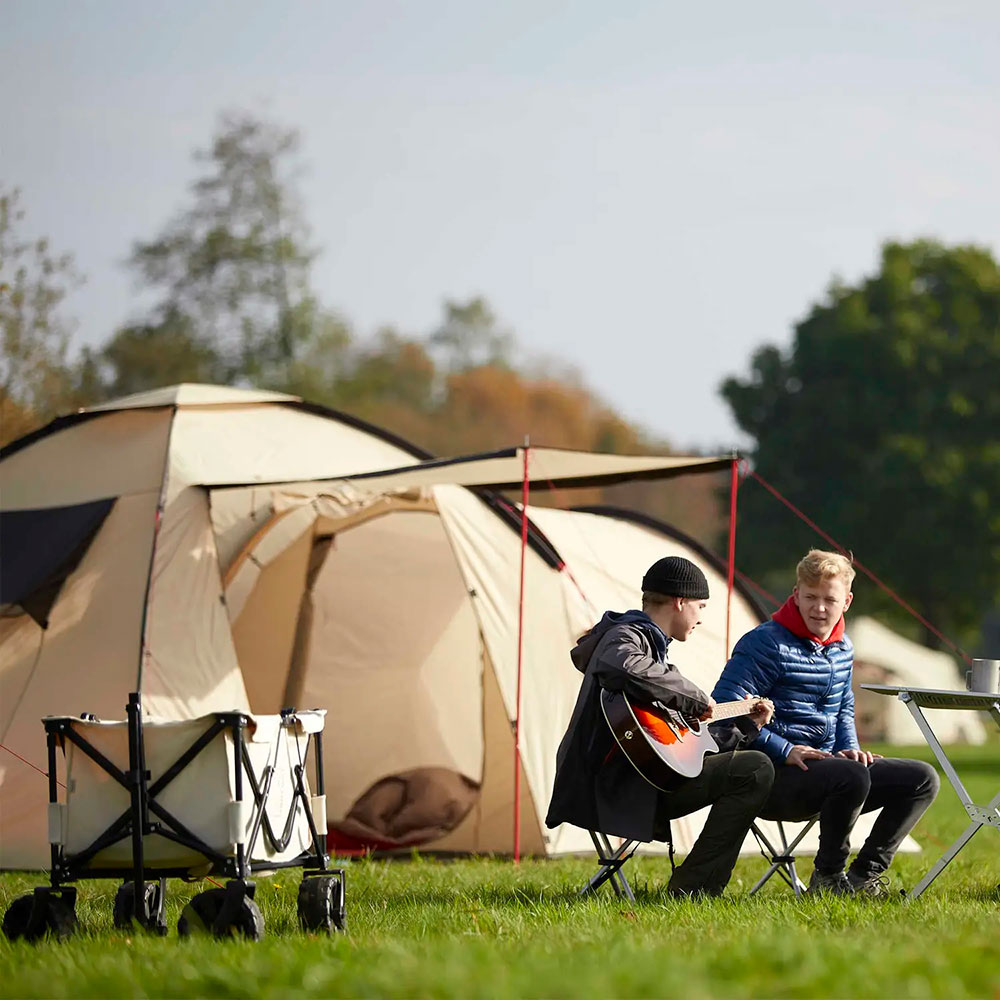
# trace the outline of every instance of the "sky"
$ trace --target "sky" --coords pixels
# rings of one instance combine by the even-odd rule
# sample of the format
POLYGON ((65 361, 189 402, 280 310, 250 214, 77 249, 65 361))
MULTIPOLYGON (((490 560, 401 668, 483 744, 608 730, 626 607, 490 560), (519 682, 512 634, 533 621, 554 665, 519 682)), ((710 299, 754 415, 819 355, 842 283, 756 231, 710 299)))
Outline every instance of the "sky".
POLYGON ((724 449, 747 444, 717 390, 723 378, 748 375, 753 352, 766 342, 788 348, 795 327, 836 276, 853 282, 876 269, 881 242, 929 237, 998 249, 1000 238, 1000 5, 993 0, 675 3, 518 0, 502 3, 367 0, 134 3, 117 0, 3 0, 0 41, 0 184, 21 188, 27 233, 48 236, 55 251, 72 253, 87 283, 67 300, 65 312, 78 320, 74 343, 98 346, 144 305, 123 263, 135 241, 152 239, 189 200, 189 184, 200 173, 192 152, 207 146, 221 111, 243 109, 301 131, 301 198, 319 255, 312 275, 317 296, 365 335, 385 324, 423 336, 439 323, 444 300, 484 295, 527 355, 577 370, 586 384, 628 419, 677 448, 724 449))

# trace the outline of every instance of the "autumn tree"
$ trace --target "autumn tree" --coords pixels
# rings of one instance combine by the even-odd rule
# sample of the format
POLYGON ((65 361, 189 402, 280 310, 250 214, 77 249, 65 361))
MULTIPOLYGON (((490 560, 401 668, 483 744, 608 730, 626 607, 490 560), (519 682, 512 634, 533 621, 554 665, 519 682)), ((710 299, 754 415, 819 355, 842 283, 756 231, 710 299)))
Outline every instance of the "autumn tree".
POLYGON ((129 262, 142 287, 160 297, 150 316, 117 332, 104 353, 111 388, 150 386, 175 378, 228 382, 242 380, 269 387, 285 387, 296 362, 316 336, 323 338, 325 317, 310 288, 310 266, 315 255, 296 195, 298 135, 293 131, 242 112, 223 114, 209 149, 195 155, 206 171, 192 184, 191 201, 152 241, 136 243, 129 262), (170 358, 165 370, 159 363, 170 358))
MULTIPOLYGON (((1000 601, 1000 330, 1000 267, 985 248, 922 241, 884 245, 879 270, 853 285, 837 282, 797 327, 790 350, 765 345, 754 355, 748 376, 728 378, 721 389, 738 422, 755 441, 752 456, 755 469, 897 591, 929 621, 961 641, 971 643, 986 610, 1000 601)), ((776 506, 775 499, 751 484, 742 493, 739 559, 747 570, 787 592, 793 565, 805 548, 823 541, 776 506)), ((864 607, 909 620, 886 596, 861 582, 864 607)))
POLYGON ((66 406, 71 399, 73 383, 65 358, 73 322, 62 311, 63 301, 81 281, 70 254, 54 254, 45 238, 29 238, 23 235, 24 213, 18 191, 0 188, 0 443, 7 443, 45 422, 66 406))

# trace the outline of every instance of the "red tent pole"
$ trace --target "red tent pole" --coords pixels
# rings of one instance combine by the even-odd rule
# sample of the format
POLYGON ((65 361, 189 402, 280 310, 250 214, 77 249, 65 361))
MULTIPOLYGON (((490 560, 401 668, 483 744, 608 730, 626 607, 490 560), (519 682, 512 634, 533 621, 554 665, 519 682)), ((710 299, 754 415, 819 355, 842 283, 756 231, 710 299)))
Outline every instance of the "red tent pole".
POLYGON ((523 637, 525 580, 525 571, 528 531, 528 522, 529 478, 528 474, 530 442, 526 435, 523 456, 522 509, 519 602, 517 649, 517 680, 514 737, 514 827, 513 836, 515 865, 520 862, 520 817, 521 807, 520 784, 520 735, 522 691, 523 637))
POLYGON ((725 656, 727 661, 731 653, 730 640, 731 605, 734 582, 735 560, 735 545, 739 458, 734 456, 731 466, 729 532, 727 578, 727 596, 725 642, 725 656))

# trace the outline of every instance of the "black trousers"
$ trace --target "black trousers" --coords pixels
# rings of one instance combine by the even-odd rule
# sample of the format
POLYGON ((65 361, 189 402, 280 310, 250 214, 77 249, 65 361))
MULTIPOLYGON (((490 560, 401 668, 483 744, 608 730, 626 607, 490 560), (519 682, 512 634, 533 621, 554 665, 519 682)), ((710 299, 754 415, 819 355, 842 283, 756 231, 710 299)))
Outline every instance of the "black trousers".
POLYGON ((768 796, 774 775, 774 768, 769 758, 761 752, 751 750, 713 754, 706 757, 701 775, 684 782, 677 790, 659 795, 656 816, 658 839, 666 839, 669 821, 696 811, 708 805, 712 807, 703 829, 691 851, 672 876, 668 889, 673 892, 721 894, 728 882, 749 828, 768 796))
POLYGON ((775 777, 770 795, 760 812, 762 818, 776 820, 803 820, 819 814, 819 847, 815 859, 815 869, 828 874, 843 871, 850 852, 850 833, 860 814, 882 808, 881 813, 852 865, 853 870, 864 876, 881 873, 888 868, 900 844, 933 801, 939 789, 939 776, 933 767, 921 761, 891 758, 877 759, 869 766, 842 758, 808 761, 808 770, 781 764, 775 766, 775 777))

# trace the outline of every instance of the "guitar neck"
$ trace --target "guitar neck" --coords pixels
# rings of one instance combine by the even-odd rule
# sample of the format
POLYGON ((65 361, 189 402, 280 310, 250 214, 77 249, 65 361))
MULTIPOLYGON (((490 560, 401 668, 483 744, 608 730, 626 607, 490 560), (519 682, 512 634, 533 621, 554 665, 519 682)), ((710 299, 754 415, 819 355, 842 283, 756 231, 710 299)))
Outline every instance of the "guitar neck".
POLYGON ((742 700, 723 703, 716 705, 712 718, 712 722, 725 719, 738 717, 751 714, 758 703, 759 699, 753 699, 751 700, 742 700))

